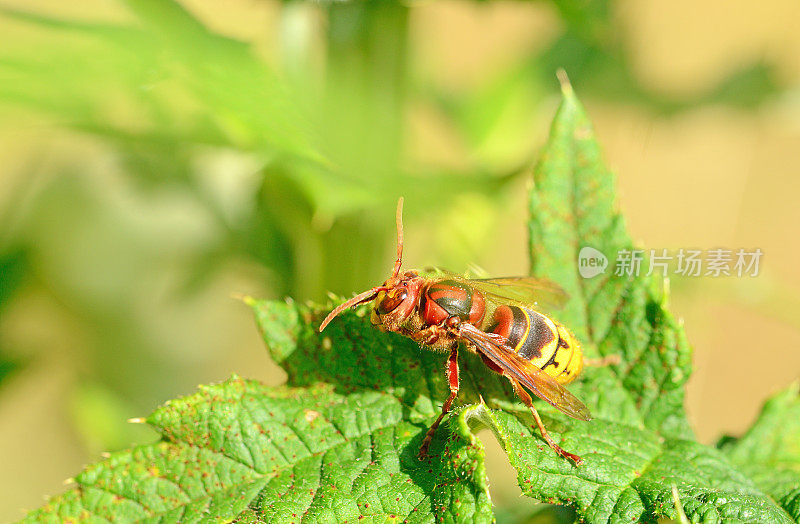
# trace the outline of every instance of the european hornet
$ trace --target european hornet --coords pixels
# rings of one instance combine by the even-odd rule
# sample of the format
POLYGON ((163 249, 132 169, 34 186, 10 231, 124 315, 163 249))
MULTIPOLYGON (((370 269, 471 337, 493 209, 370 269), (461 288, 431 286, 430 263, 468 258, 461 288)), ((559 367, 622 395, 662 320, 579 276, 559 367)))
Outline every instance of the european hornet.
POLYGON ((484 279, 469 279, 446 272, 437 277, 421 276, 416 270, 401 272, 403 247, 402 198, 398 202, 396 217, 397 231, 397 256, 391 276, 381 285, 362 292, 333 309, 319 326, 320 333, 342 310, 374 300, 370 321, 380 329, 401 334, 434 351, 450 353, 445 367, 451 393, 443 404, 441 413, 426 433, 418 455, 421 459, 426 457, 432 439, 443 418, 448 412, 459 391, 458 349, 461 342, 469 350, 477 353, 491 370, 506 377, 521 400, 529 408, 544 439, 556 453, 581 465, 581 456, 563 450, 550 437, 526 389, 571 417, 587 421, 591 419, 589 409, 563 386, 575 379, 583 369, 584 361, 580 344, 563 325, 535 309, 539 305, 560 306, 566 299, 566 295, 558 286, 545 280, 528 277, 515 277, 484 279))

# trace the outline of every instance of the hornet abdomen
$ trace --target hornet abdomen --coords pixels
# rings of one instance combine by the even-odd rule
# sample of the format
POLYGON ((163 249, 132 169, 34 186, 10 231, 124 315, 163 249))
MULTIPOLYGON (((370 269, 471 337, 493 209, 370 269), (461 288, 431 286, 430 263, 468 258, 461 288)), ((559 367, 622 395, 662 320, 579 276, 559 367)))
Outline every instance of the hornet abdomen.
POLYGON ((495 333, 505 337, 516 353, 563 384, 571 382, 581 372, 583 365, 582 351, 579 344, 564 326, 533 310, 513 305, 501 305, 494 312, 494 320, 485 331, 495 333))

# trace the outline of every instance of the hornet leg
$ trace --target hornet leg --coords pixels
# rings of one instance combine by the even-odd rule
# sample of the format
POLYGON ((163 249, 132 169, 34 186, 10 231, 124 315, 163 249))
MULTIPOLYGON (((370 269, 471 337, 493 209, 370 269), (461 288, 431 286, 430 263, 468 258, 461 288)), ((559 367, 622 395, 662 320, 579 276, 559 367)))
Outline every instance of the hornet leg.
POLYGON ((549 446, 557 453, 563 457, 573 460, 576 465, 581 465, 583 461, 581 457, 575 454, 567 452, 555 443, 546 430, 544 425, 537 411, 533 405, 531 397, 521 386, 518 381, 510 377, 508 377, 516 393, 524 403, 530 408, 538 427, 543 437, 549 446))
POLYGON ((453 402, 457 395, 459 390, 459 371, 457 358, 458 356, 458 349, 457 346, 451 349, 447 363, 446 372, 449 384, 450 391, 450 395, 443 405, 442 411, 436 420, 428 430, 421 445, 418 456, 421 460, 428 456, 428 449, 435 433, 443 418, 449 411, 453 402))
POLYGON ((413 340, 416 342, 431 346, 437 342, 440 338, 449 334, 448 330, 439 325, 433 325, 408 335, 413 340))

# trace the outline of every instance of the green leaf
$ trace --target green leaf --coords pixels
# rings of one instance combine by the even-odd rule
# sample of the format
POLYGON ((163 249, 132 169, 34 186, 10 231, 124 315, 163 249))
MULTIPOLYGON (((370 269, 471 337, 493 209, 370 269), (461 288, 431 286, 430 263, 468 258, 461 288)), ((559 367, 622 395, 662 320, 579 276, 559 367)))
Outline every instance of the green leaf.
POLYGON ((504 410, 489 410, 487 418, 516 468, 522 492, 537 499, 572 506, 581 518, 591 522, 655 521, 660 516, 678 518, 671 491, 674 485, 687 516, 696 521, 790 522, 789 516, 749 479, 734 468, 718 450, 696 443, 687 422, 683 406, 685 383, 690 373, 690 350, 681 327, 665 308, 665 298, 655 277, 642 276, 648 271, 644 260, 642 273, 616 274, 614 269, 617 251, 634 249, 615 204, 613 177, 603 162, 590 122, 568 83, 563 81, 563 100, 552 126, 551 135, 534 175, 530 228, 532 273, 556 281, 572 296, 570 302, 555 315, 583 341, 587 356, 620 355, 621 364, 586 370, 585 379, 572 389, 591 409, 596 419, 588 423, 572 421, 557 413, 544 418, 548 428, 564 448, 583 456, 585 464, 578 468, 546 449, 541 453, 533 443, 542 442, 528 415, 504 410), (583 247, 595 248, 610 259, 606 271, 590 279, 579 275, 578 254, 583 247))
POLYGON ((488 521, 492 515, 482 462, 483 450, 469 430, 468 423, 482 408, 463 409, 447 422, 448 441, 437 441, 437 458, 424 463, 417 460, 409 441, 418 441, 423 427, 404 418, 405 407, 397 396, 376 390, 341 394, 330 383, 308 388, 272 388, 234 376, 223 384, 202 387, 196 395, 169 402, 146 419, 162 436, 162 442, 111 455, 107 460, 89 467, 76 477, 77 488, 49 501, 44 507, 28 515, 26 521, 101 520, 189 522, 219 518, 266 522, 341 522, 366 516, 375 521, 443 522, 488 521))
POLYGON ((532 274, 549 278, 559 284, 571 296, 567 306, 554 314, 585 344, 588 356, 619 355, 623 361, 620 365, 598 371, 592 380, 595 386, 587 389, 604 392, 596 401, 595 414, 674 437, 692 438, 683 409, 684 386, 689 377, 691 352, 682 329, 664 306, 665 296, 658 292, 660 284, 657 277, 647 278, 647 261, 642 261, 641 271, 616 275, 615 266, 618 251, 635 249, 626 230, 623 218, 616 209, 614 178, 604 163, 589 120, 569 85, 565 83, 563 100, 553 123, 550 137, 535 171, 530 203, 531 218, 529 222, 532 274), (606 271, 591 278, 583 278, 579 273, 579 254, 582 248, 593 248, 609 259, 606 271))
POLYGON ((788 514, 796 521, 800 521, 800 387, 796 382, 788 389, 777 394, 766 402, 758 419, 745 435, 736 440, 724 442, 721 446, 723 452, 734 465, 750 476, 761 489, 779 503, 788 514))
POLYGON ((28 256, 25 250, 21 249, 14 249, 0 253, 0 274, 2 277, 0 280, 0 313, 6 305, 21 286, 28 268, 28 256))
MULTIPOLYGON (((13 298, 23 284, 29 266, 28 255, 24 249, 10 249, 0 254, 0 320, 7 305, 13 298)), ((21 367, 20 359, 10 358, 5 355, 3 342, 0 338, 0 383, 21 367)))

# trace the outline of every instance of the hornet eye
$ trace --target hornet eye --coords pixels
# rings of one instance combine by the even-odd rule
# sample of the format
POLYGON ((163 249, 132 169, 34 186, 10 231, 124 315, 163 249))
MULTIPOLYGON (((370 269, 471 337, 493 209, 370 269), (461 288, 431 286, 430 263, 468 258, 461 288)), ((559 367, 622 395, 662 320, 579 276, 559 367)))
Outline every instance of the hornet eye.
POLYGON ((403 290, 402 292, 391 294, 387 294, 380 302, 378 306, 378 312, 381 314, 386 314, 392 311, 398 307, 407 297, 407 291, 403 290))

